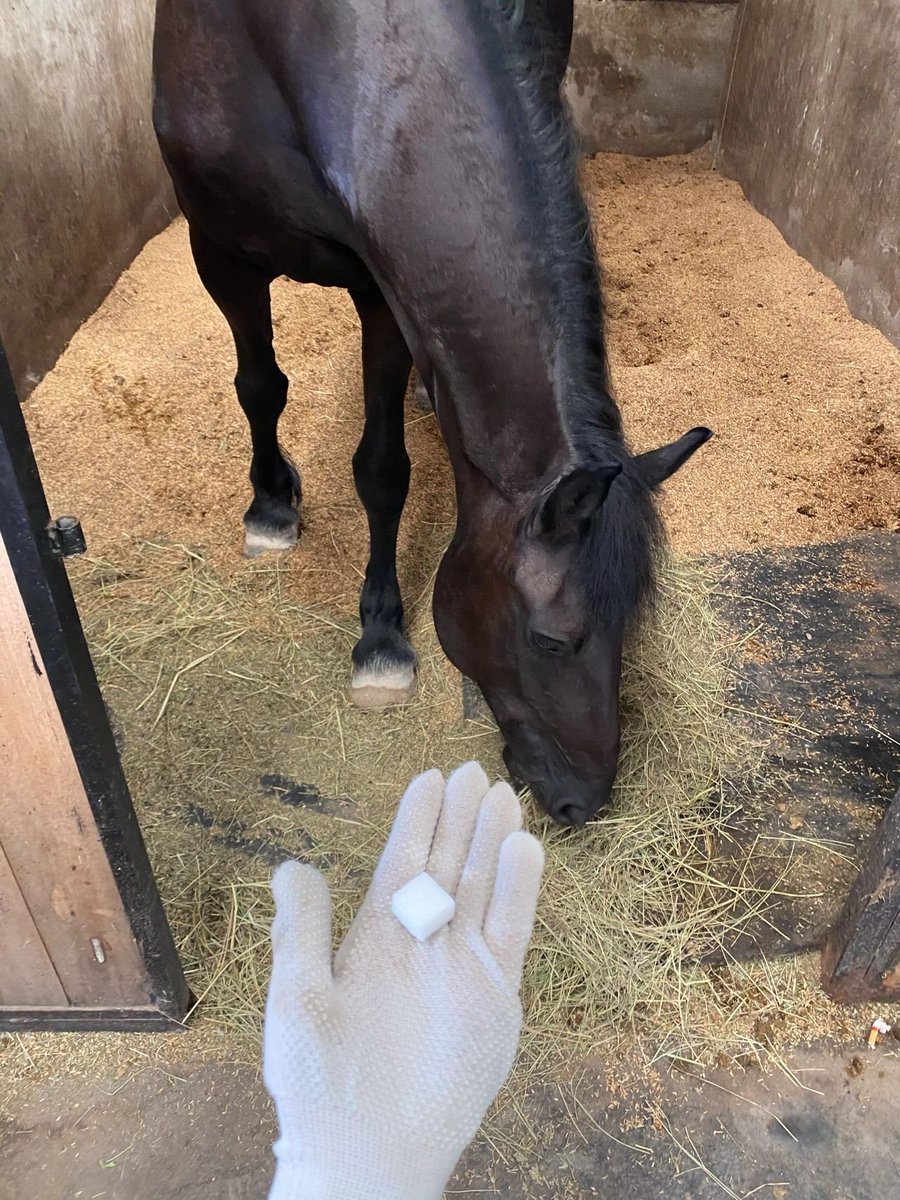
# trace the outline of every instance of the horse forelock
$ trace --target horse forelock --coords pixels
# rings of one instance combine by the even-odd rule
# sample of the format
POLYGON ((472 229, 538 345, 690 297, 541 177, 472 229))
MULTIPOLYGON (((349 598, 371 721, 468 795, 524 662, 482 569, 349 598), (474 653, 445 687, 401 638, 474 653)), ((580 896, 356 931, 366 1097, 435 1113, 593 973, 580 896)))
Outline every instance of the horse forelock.
POLYGON ((664 540, 664 532, 653 494, 643 481, 631 470, 626 456, 623 471, 615 480, 598 515, 579 549, 575 568, 585 592, 589 612, 597 628, 613 631, 625 631, 636 623, 654 603, 657 591, 657 571, 664 540))

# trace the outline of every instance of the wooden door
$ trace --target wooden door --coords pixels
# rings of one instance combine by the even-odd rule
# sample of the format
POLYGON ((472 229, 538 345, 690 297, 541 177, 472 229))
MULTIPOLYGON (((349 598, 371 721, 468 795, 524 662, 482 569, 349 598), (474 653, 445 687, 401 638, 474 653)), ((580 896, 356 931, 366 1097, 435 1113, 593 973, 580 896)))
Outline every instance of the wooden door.
POLYGON ((50 533, 50 517, 6 362, 0 346, 0 1029, 48 1028, 171 1028, 184 1016, 189 996, 153 879, 62 561, 50 533))

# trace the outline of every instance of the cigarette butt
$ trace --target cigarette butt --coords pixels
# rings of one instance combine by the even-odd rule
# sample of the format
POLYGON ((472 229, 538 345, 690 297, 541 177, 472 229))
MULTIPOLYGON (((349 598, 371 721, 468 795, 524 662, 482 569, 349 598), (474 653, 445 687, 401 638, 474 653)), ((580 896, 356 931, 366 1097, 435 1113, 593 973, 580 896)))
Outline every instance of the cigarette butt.
POLYGON ((872 1023, 867 1039, 867 1045, 875 1048, 882 1037, 891 1031, 891 1025, 882 1018, 876 1018, 872 1023))

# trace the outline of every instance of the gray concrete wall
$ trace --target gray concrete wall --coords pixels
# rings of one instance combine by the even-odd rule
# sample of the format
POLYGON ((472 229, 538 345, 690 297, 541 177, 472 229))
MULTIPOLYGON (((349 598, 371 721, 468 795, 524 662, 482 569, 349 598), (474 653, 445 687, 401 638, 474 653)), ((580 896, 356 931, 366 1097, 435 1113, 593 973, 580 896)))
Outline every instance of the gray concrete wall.
POLYGON ((853 314, 878 326, 895 344, 900 345, 900 3, 896 0, 871 0, 866 4, 851 4, 844 0, 795 0, 788 6, 773 0, 743 0, 739 17, 733 69, 725 94, 715 146, 718 167, 741 183, 750 201, 779 227, 788 242, 841 287, 853 314))
POLYGON ((156 147, 150 120, 150 53, 154 0, 12 0, 5 5, 0 30, 0 332, 22 397, 52 364, 80 322, 95 309, 124 266, 176 209, 156 147))
POLYGON ((578 0, 567 96, 586 151, 613 151, 646 156, 687 152, 705 143, 712 135, 730 54, 736 7, 731 1, 684 2, 680 0, 578 0))

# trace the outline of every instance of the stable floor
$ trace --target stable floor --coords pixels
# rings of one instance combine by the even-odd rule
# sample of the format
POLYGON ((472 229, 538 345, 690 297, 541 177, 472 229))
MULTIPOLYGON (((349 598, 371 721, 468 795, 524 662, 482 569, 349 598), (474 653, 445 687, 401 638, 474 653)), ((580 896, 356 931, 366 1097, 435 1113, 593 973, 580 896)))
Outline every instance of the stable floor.
MULTIPOLYGON (((274 288, 276 344, 292 388, 281 436, 303 472, 308 527, 297 550, 265 583, 240 560, 240 517, 248 499, 249 438, 232 392, 233 359, 227 328, 194 276, 181 221, 148 245, 25 407, 52 511, 78 513, 92 557, 70 568, 98 661, 156 871, 194 979, 208 971, 236 905, 238 944, 264 944, 269 916, 261 885, 278 857, 301 852, 322 865, 347 853, 359 815, 370 832, 351 865, 359 878, 369 870, 397 788, 418 768, 477 755, 497 770, 497 738, 483 722, 462 723, 462 691, 432 642, 427 611, 432 568, 452 526, 452 485, 433 418, 408 406, 407 438, 415 472, 401 538, 401 576, 422 660, 420 707, 372 729, 342 707, 366 535, 349 468, 361 418, 358 326, 346 297, 279 281, 274 288), (205 635, 218 655, 166 698, 167 681, 205 635), (320 774, 300 774, 313 735, 329 749, 320 774), (332 659, 306 660, 303 646, 330 639, 332 659), (169 649, 158 639, 167 627, 184 635, 169 649), (428 739, 406 736, 420 714, 428 739)), ((605 269, 613 377, 632 445, 642 451, 703 422, 718 434, 672 483, 664 502, 674 550, 717 555, 727 618, 741 636, 756 630, 743 675, 747 701, 784 739, 769 748, 769 767, 797 767, 752 832, 802 857, 817 843, 802 905, 780 909, 766 951, 813 946, 853 875, 867 834, 890 795, 898 764, 889 734, 898 703, 876 681, 886 653, 876 635, 899 613, 893 532, 900 528, 900 352, 848 314, 842 299, 702 157, 644 161, 606 156, 585 166, 605 269)), ((841 1013, 818 994, 814 957, 777 977, 793 989, 784 1022, 756 963, 760 997, 749 987, 728 1036, 760 1053, 730 1053, 712 1070, 654 1057, 653 1038, 639 1026, 626 1052, 535 1083, 518 1099, 526 1121, 501 1118, 465 1157, 455 1194, 579 1200, 593 1196, 865 1200, 900 1195, 899 1041, 868 1051, 863 1043, 874 1012, 841 1013)), ((218 980, 189 1033, 170 1037, 0 1037, 0 1200, 208 1200, 263 1197, 271 1168, 272 1115, 255 1066, 264 972, 218 980)))
MULTIPOLYGON (((814 1046, 797 1050, 789 1060, 797 1084, 782 1073, 668 1071, 655 1082, 653 1101, 664 1120, 636 1109, 622 1131, 623 1099, 605 1086, 602 1064, 591 1070, 573 1095, 550 1087, 530 1098, 532 1118, 542 1120, 548 1137, 539 1153, 517 1163, 514 1147, 505 1147, 506 1162, 484 1142, 467 1153, 446 1195, 528 1200, 617 1196, 634 1200, 721 1200, 722 1196, 771 1200, 885 1200, 900 1193, 900 1118, 896 1101, 900 1084, 900 1056, 893 1042, 873 1050, 814 1046)), ((248 1065, 178 1061, 149 1068, 123 1080, 111 1076, 88 1082, 33 1083, 20 1096, 17 1118, 0 1123, 0 1197, 42 1200, 263 1200, 271 1178, 274 1119, 256 1071, 248 1065)))

